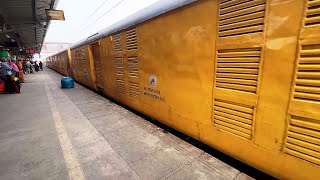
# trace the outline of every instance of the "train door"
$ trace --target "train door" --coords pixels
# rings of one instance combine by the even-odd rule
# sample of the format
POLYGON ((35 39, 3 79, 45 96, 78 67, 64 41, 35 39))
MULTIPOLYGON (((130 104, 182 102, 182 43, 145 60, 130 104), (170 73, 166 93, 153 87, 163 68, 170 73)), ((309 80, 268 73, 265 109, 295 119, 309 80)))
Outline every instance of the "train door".
POLYGON ((100 53, 99 44, 97 43, 92 45, 92 51, 94 60, 94 64, 96 73, 96 79, 97 79, 96 83, 99 89, 103 89, 103 84, 102 73, 101 62, 100 53))

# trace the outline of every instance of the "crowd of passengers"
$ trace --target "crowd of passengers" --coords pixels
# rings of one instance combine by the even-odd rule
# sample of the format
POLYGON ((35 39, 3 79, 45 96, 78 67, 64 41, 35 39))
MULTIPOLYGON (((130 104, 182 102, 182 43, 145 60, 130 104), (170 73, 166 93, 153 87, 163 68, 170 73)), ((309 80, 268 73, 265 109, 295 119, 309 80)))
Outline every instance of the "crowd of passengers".
POLYGON ((1 69, 0 74, 0 94, 2 93, 9 94, 20 93, 21 85, 21 83, 24 83, 24 75, 44 70, 43 69, 43 64, 40 60, 39 62, 25 59, 20 59, 16 60, 15 58, 1 58, 0 69, 1 69))

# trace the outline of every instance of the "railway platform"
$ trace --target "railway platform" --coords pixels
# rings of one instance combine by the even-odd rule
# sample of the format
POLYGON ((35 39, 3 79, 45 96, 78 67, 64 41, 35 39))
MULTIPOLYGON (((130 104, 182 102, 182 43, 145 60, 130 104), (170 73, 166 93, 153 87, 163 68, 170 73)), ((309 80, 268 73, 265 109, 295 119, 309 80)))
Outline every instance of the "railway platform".
POLYGON ((140 116, 120 106, 92 91, 78 84, 72 89, 60 89, 60 83, 61 75, 49 69, 45 68, 42 72, 27 75, 21 94, 7 95, 0 95, 0 179, 139 179, 230 179, 243 180, 252 178, 233 167, 170 133, 140 116))

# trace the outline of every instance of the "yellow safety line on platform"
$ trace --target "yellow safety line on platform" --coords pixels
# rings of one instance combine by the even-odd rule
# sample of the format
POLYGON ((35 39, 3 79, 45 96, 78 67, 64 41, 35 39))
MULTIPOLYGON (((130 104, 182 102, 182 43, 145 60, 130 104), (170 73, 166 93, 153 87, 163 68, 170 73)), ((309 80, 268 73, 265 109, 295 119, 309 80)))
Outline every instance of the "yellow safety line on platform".
POLYGON ((62 150, 66 166, 68 170, 69 178, 73 180, 84 180, 86 179, 83 171, 79 162, 77 158, 77 154, 75 150, 72 145, 60 115, 59 111, 58 111, 55 103, 51 94, 48 86, 46 82, 45 84, 45 88, 46 92, 48 98, 51 111, 55 126, 56 130, 62 150))

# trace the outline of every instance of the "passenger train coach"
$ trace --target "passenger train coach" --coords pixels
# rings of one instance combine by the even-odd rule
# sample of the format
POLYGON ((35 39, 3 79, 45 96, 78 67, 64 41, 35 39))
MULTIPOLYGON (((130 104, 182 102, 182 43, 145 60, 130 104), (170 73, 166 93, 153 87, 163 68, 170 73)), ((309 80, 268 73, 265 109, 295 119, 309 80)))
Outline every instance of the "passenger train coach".
POLYGON ((161 1, 87 38, 65 51, 48 58, 47 63, 49 67, 66 76, 71 76, 77 81, 121 103, 147 115, 239 160, 278 178, 285 179, 320 179, 320 0, 175 0, 161 0, 161 1))

